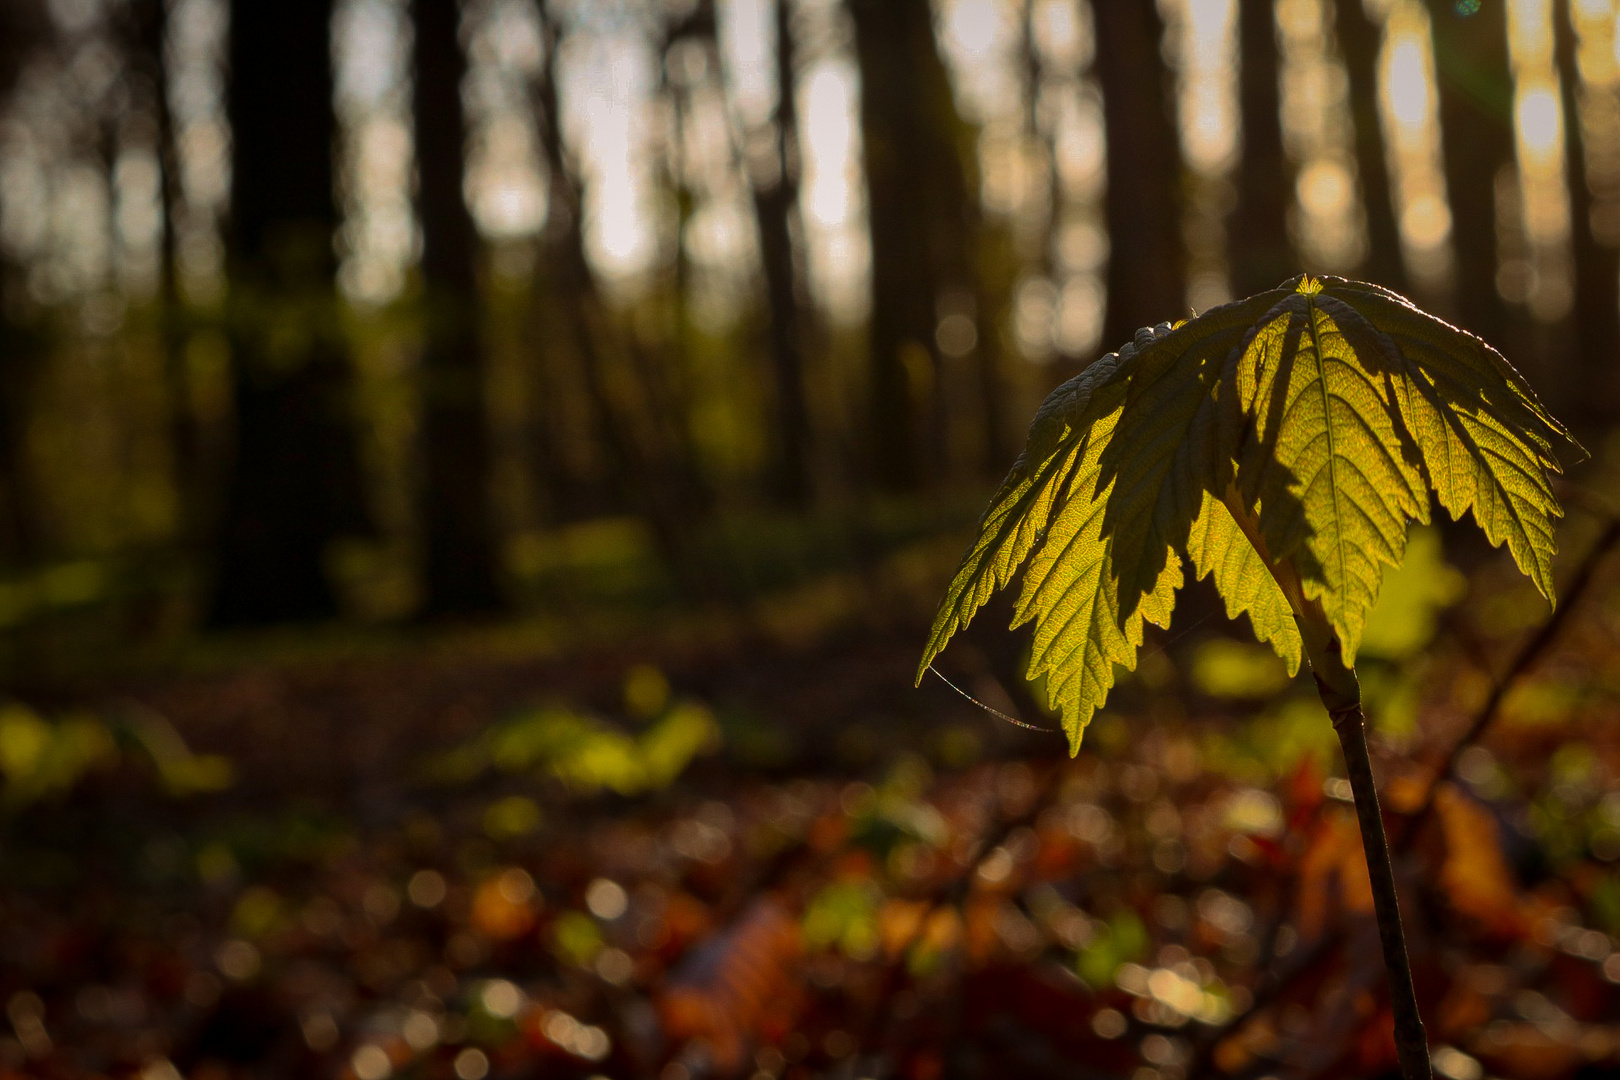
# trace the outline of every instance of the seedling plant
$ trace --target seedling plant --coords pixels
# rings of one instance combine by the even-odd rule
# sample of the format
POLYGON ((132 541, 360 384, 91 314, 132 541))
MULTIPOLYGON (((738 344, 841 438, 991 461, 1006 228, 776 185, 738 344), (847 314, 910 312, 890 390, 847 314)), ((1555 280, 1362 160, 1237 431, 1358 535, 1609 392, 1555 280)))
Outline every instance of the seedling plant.
POLYGON ((1059 713, 1073 753, 1115 681, 1115 665, 1133 669, 1147 621, 1166 627, 1186 573, 1212 578, 1230 617, 1244 616, 1293 673, 1307 660, 1342 748, 1361 832, 1390 987, 1398 1058, 1405 1080, 1426 1080, 1431 1070, 1405 946, 1390 856, 1371 767, 1354 660, 1386 566, 1401 563, 1409 523, 1429 521, 1431 497, 1455 520, 1470 513, 1492 545, 1503 545, 1550 603, 1558 502, 1551 486, 1556 444, 1585 453, 1543 407, 1521 375, 1491 346, 1374 284, 1305 274, 1270 290, 1178 323, 1148 328, 1053 391, 1037 412, 1024 450, 993 499, 934 621, 917 679, 990 597, 1022 574, 1012 626, 1034 623, 1028 677, 1044 677, 1049 706, 1059 713))

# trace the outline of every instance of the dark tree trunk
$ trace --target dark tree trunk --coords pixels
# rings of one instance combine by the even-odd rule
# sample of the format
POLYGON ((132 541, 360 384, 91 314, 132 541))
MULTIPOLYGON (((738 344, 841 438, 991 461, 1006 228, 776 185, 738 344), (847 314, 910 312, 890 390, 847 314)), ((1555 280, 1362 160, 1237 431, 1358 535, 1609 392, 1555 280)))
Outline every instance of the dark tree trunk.
POLYGON ((0 257, 0 565, 26 565, 42 558, 44 545, 37 512, 39 503, 34 474, 29 463, 27 428, 34 384, 42 346, 30 331, 13 323, 3 311, 9 305, 8 292, 23 288, 22 274, 6 260, 0 257))
POLYGON ((774 176, 754 184, 754 200, 769 313, 769 342, 772 365, 776 428, 771 486, 775 497, 790 505, 805 505, 811 494, 809 455, 811 428, 804 384, 803 309, 799 288, 799 263, 793 237, 798 208, 800 157, 795 92, 796 43, 789 0, 776 0, 778 100, 775 122, 774 176))
POLYGON ((1003 231, 993 235, 979 219, 976 197, 971 206, 975 226, 970 253, 975 257, 972 267, 975 290, 977 389, 983 413, 983 450, 978 465, 983 476, 994 479, 1001 478, 1016 455, 1014 436, 1004 418, 1005 394, 1001 330, 1003 316, 1010 303, 1010 287, 1017 278, 1017 254, 1012 249, 1012 239, 1003 231))
MULTIPOLYGON (((703 473, 690 396, 693 366, 691 298, 692 266, 687 240, 698 197, 690 185, 684 143, 693 105, 684 92, 665 83, 664 90, 671 105, 672 141, 663 166, 677 205, 673 284, 670 297, 671 331, 666 347, 651 350, 633 333, 618 333, 623 358, 629 361, 633 394, 646 460, 662 476, 660 480, 688 511, 706 511, 714 504, 713 492, 703 473)), ((701 0, 666 27, 660 55, 666 72, 673 51, 685 45, 696 45, 706 55, 705 70, 717 73, 720 69, 717 19, 714 0, 701 0)))
POLYGON ((421 269, 426 305, 427 330, 422 361, 422 485, 420 503, 426 612, 436 615, 461 615, 493 612, 501 607, 497 549, 490 494, 490 441, 478 282, 479 240, 463 195, 466 140, 461 91, 466 64, 459 38, 460 8, 459 0, 413 0, 415 125, 423 245, 421 269))
POLYGON ((177 534, 181 548, 191 549, 198 540, 197 528, 202 515, 201 436, 193 404, 185 351, 186 323, 178 282, 176 219, 180 209, 181 194, 173 119, 169 99, 170 85, 167 52, 168 0, 145 0, 135 9, 134 46, 155 129, 156 155, 159 172, 159 325, 168 403, 170 452, 173 460, 172 472, 178 507, 177 534))
POLYGON ((871 309, 868 341, 870 374, 871 479, 887 490, 915 489, 922 477, 913 381, 932 374, 906 370, 933 364, 935 290, 925 255, 929 245, 922 218, 914 204, 925 181, 914 152, 916 108, 912 98, 918 91, 917 22, 932 35, 928 5, 914 0, 852 0, 861 88, 861 116, 871 249, 871 309))
POLYGON ((331 0, 282 5, 235 0, 230 14, 228 114, 232 129, 231 288, 235 454, 226 478, 211 623, 220 627, 330 617, 338 607, 322 563, 330 543, 341 535, 362 532, 367 522, 353 429, 351 373, 334 291, 336 213, 333 159, 335 134, 330 57, 331 0))
POLYGON ((978 297, 975 233, 978 224, 977 185, 968 178, 966 129, 955 110, 948 75, 938 52, 928 0, 851 0, 862 89, 861 111, 872 257, 872 304, 869 337, 872 480, 887 490, 911 490, 943 464, 947 433, 936 332, 941 296, 948 288, 978 297), (919 400, 932 397, 926 422, 918 416, 919 400), (918 444, 925 433, 926 458, 918 444))
POLYGON ((1337 0, 1337 34, 1349 81, 1348 94, 1355 134, 1355 151, 1360 190, 1366 216, 1368 249, 1359 273, 1374 282, 1402 293, 1408 290, 1388 170, 1386 145, 1382 129, 1378 100, 1378 63, 1382 40, 1382 20, 1370 16, 1361 0, 1337 0))
MULTIPOLYGON (((1303 269, 1289 241, 1288 210, 1294 199, 1294 170, 1285 152, 1281 123, 1279 54, 1274 0, 1239 0, 1238 17, 1240 44, 1240 104, 1242 131, 1242 152, 1237 181, 1237 203, 1230 228, 1231 274, 1237 295, 1246 296, 1269 289, 1303 269)), ((1111 348, 1119 343, 1110 337, 1105 343, 1111 348)))
POLYGON ((1462 326, 1501 347, 1509 322, 1497 286, 1498 253, 1497 249, 1496 178, 1501 169, 1515 160, 1511 77, 1508 61, 1505 4, 1492 0, 1468 15, 1450 0, 1428 0, 1433 30, 1445 179, 1453 224, 1451 233, 1456 261, 1455 315, 1462 326))
POLYGON ((1161 59, 1162 24, 1154 3, 1094 0, 1092 7, 1096 38, 1096 70, 1102 88, 1107 152, 1107 225, 1111 244, 1103 347, 1113 349, 1129 340, 1137 328, 1186 314, 1186 257, 1181 234, 1180 160, 1176 133, 1172 120, 1168 76, 1161 59))
MULTIPOLYGON (((14 321, 20 307, 13 291, 24 288, 23 274, 0 250, 0 564, 27 564, 42 556, 43 540, 37 517, 38 502, 28 458, 26 429, 32 396, 30 392, 41 348, 32 333, 14 321)), ((8 100, 29 49, 46 33, 42 9, 32 3, 0 3, 0 105, 8 100)), ((0 187, 0 209, 7 193, 0 187)))
POLYGON ((1553 13, 1556 64, 1561 82, 1565 130, 1566 164, 1570 196, 1572 261, 1575 275, 1573 317, 1578 356, 1563 372, 1567 380, 1583 389, 1580 394, 1565 394, 1574 411, 1594 420, 1613 420, 1620 387, 1615 368, 1620 367, 1620 260, 1620 250, 1597 235, 1593 215, 1594 201, 1590 180, 1588 154, 1580 118, 1580 78, 1576 59, 1577 41, 1573 23, 1572 0, 1564 0, 1553 13))

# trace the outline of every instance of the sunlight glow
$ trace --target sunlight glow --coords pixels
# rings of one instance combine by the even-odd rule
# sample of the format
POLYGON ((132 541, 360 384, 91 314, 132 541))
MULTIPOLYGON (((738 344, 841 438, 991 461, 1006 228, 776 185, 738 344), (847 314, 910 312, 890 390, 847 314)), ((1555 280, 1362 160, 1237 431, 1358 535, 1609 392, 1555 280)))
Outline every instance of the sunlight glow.
POLYGON ((738 117, 746 125, 761 125, 769 120, 776 104, 774 0, 722 0, 717 9, 719 39, 729 91, 738 117))
POLYGON ((161 226, 160 172, 156 155, 152 150, 143 147, 122 152, 114 168, 113 201, 119 264, 118 275, 126 290, 137 296, 149 296, 154 293, 159 271, 158 245, 161 226))
POLYGON ((1100 95, 1093 86, 1086 86, 1060 109, 1055 139, 1058 175, 1066 191, 1074 198, 1093 194, 1100 195, 1105 184, 1106 146, 1100 95))
POLYGON ((639 36, 581 28, 567 36, 558 58, 564 127, 569 142, 581 153, 586 177, 585 229, 591 256, 598 270, 621 285, 650 266, 656 250, 650 194, 650 154, 645 153, 647 100, 655 79, 656 61, 649 42, 639 36))
POLYGON ((1238 95, 1239 60, 1236 27, 1236 4, 1231 0, 1176 0, 1165 8, 1167 27, 1176 58, 1178 131, 1182 154, 1189 167, 1186 206, 1183 213, 1183 229, 1188 251, 1187 305, 1197 312, 1232 299, 1226 237, 1226 218, 1230 206, 1231 176, 1239 157, 1241 124, 1238 95))
POLYGON ((469 70, 464 89, 468 127, 468 151, 465 193, 476 224, 485 236, 498 242, 536 235, 545 222, 548 205, 531 86, 542 64, 540 32, 532 5, 512 0, 498 0, 472 9, 479 13, 470 29, 468 44, 469 70))
POLYGON ((1395 121, 1399 137, 1411 139, 1433 120, 1434 104, 1432 100, 1428 50, 1425 41, 1414 31, 1397 38, 1392 35, 1388 50, 1387 75, 1390 112, 1395 121))
POLYGON ((851 217, 854 192, 852 150, 857 139, 855 74, 847 66, 820 64, 806 77, 802 90, 803 137, 808 165, 805 187, 805 209, 816 223, 829 227, 843 224, 851 217))
POLYGON ((1343 162, 1319 159, 1300 171, 1296 184, 1298 201, 1308 214, 1326 217, 1343 214, 1354 201, 1355 192, 1352 174, 1343 162))
POLYGON ((169 96, 174 122, 182 207, 175 223, 178 271, 182 291, 192 303, 213 303, 224 296, 224 247, 219 223, 226 212, 231 172, 229 145, 224 116, 224 58, 228 13, 224 0, 175 0, 169 14, 169 57, 173 79, 169 96))
POLYGON ((813 290, 831 318, 847 324, 863 320, 869 307, 870 243, 865 231, 864 199, 860 187, 860 151, 858 77, 852 57, 847 52, 818 58, 804 70, 798 89, 804 171, 801 192, 807 242, 807 264, 813 290))
POLYGON ((1380 60, 1380 109, 1383 128, 1389 139, 1387 157, 1405 264, 1416 285, 1426 291, 1437 292, 1448 286, 1454 263, 1449 241, 1453 224, 1446 197, 1429 17, 1422 5, 1414 0, 1397 0, 1387 12, 1383 47, 1380 60))
POLYGON ((1096 273, 1074 275, 1065 284, 1060 294, 1056 335, 1058 348, 1067 356, 1081 355, 1096 346, 1105 314, 1106 292, 1101 275, 1096 273))
POLYGON ((1080 7, 1069 0, 1034 0, 1034 8, 1030 16, 1035 46, 1042 56, 1054 65, 1072 69, 1082 69, 1090 64, 1090 29, 1082 24, 1080 7))
POLYGON ((481 231, 493 239, 515 238, 535 234, 543 224, 547 203, 536 165, 538 155, 532 123, 522 116, 506 112, 491 117, 478 133, 473 145, 467 187, 470 206, 481 231))
MULTIPOLYGON (((1574 300, 1570 248, 1570 208, 1564 147, 1565 125, 1558 75, 1554 62, 1551 0, 1508 0, 1509 43, 1515 83, 1514 112, 1518 185, 1523 237, 1529 266, 1523 291, 1532 315, 1542 322, 1554 322, 1566 316, 1574 300)), ((1502 237, 1503 243, 1513 244, 1515 237, 1502 237)))
POLYGON ((1615 56, 1620 37, 1617 33, 1615 5, 1609 0, 1584 0, 1575 6, 1578 41, 1578 62, 1583 82, 1578 121, 1588 150, 1586 157, 1587 176, 1593 201, 1590 224, 1600 242, 1612 246, 1620 244, 1620 63, 1615 56))
POLYGON ((1559 153, 1562 144, 1563 128, 1562 110, 1556 85, 1527 85, 1519 92, 1515 106, 1515 117, 1527 162, 1543 168, 1547 167, 1559 153))
POLYGON ((978 128, 977 149, 981 206, 998 227, 1006 229, 1018 258, 1030 266, 1017 287, 1011 329, 1023 357, 1039 362, 1058 356, 1079 357, 1094 347, 1101 328, 1101 262, 1087 257, 1073 259, 1079 248, 1064 238, 1088 235, 1101 217, 1105 181, 1101 116, 1096 85, 1087 73, 1093 51, 1090 5, 1072 0, 940 0, 935 5, 941 50, 960 115, 978 128))
POLYGON ((1003 47, 1012 36, 1008 5, 997 0, 949 0, 944 6, 945 35, 947 47, 972 56, 981 56, 1003 47))
POLYGON ((372 304, 386 303, 403 292, 406 271, 416 256, 419 244, 411 194, 415 142, 410 123, 408 35, 405 11, 402 0, 343 0, 334 13, 334 47, 336 107, 340 129, 339 185, 342 204, 340 288, 350 299, 372 304))
POLYGON ((1362 259, 1366 243, 1363 209, 1354 192, 1353 130, 1348 107, 1348 79, 1341 59, 1331 47, 1330 7, 1322 0, 1279 0, 1276 11, 1282 46, 1282 101, 1284 141, 1291 158, 1301 164, 1295 216, 1291 219, 1291 231, 1309 267, 1332 272, 1349 272, 1362 259))
POLYGON ((1234 163, 1238 145, 1237 74, 1235 39, 1235 3, 1231 0, 1185 0, 1184 40, 1180 79, 1181 143, 1190 167, 1207 175, 1224 174, 1234 163))
POLYGON ((1415 198, 1403 209, 1399 223, 1404 239, 1418 249, 1435 249, 1444 244, 1449 237, 1452 224, 1452 219, 1448 204, 1436 194, 1428 193, 1415 198))
MULTIPOLYGON (((999 125, 1007 128, 1025 108, 1025 65, 1020 21, 1024 16, 1024 5, 1010 0, 942 0, 935 4, 938 47, 950 74, 956 107, 964 119, 987 129, 999 125)), ((1011 131, 1003 130, 1000 134, 1005 138, 1011 131)))
POLYGON ((1534 68, 1551 63, 1553 55, 1552 16, 1552 0, 1507 0, 1509 42, 1514 66, 1522 68, 1534 68))

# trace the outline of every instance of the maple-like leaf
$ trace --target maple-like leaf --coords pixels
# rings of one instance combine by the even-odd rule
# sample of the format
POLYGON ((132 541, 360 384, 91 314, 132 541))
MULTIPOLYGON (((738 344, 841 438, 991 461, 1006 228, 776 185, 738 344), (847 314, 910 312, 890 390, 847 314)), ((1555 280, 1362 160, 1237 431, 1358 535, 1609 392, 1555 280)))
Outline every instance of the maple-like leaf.
POLYGON ((1139 331, 1134 342, 1103 357, 1049 395, 1032 422, 1027 446, 993 499, 934 623, 918 679, 954 634, 1035 555, 1025 575, 1013 627, 1034 619, 1036 626, 1029 671, 1031 679, 1045 673, 1050 706, 1060 710, 1073 746, 1114 683, 1114 664, 1133 669, 1146 615, 1167 626, 1174 589, 1180 585, 1179 565, 1161 574, 1153 593, 1155 601, 1121 617, 1113 563, 1114 541, 1101 535, 1110 484, 1099 489, 1099 459, 1121 414, 1126 383, 1115 378, 1142 348, 1172 332, 1168 324, 1139 331))
POLYGON ((1339 640, 1346 664, 1353 664, 1366 615, 1377 595, 1384 565, 1402 561, 1408 519, 1428 520, 1427 491, 1403 444, 1387 378, 1376 358, 1353 350, 1314 292, 1299 291, 1278 304, 1237 362, 1238 400, 1248 423, 1237 453, 1236 482, 1245 499, 1267 507, 1257 518, 1267 551, 1274 561, 1291 560, 1302 578, 1305 599, 1318 601, 1339 640))
POLYGON ((1409 521, 1427 521, 1430 491, 1454 518, 1471 511, 1492 544, 1503 544, 1549 600, 1557 505, 1548 474, 1559 467, 1551 446, 1570 435, 1544 410, 1520 375, 1492 347, 1377 286, 1342 279, 1301 277, 1175 326, 1151 327, 1053 392, 1036 415, 1025 451, 996 495, 937 615, 917 678, 987 599, 1024 570, 1013 626, 1035 622, 1029 675, 1046 675, 1049 701, 1061 711, 1073 749, 1114 682, 1113 665, 1134 666, 1145 620, 1167 626, 1184 561, 1215 582, 1231 618, 1246 613, 1255 631, 1296 671, 1309 646, 1298 625, 1302 620, 1333 639, 1343 664, 1351 665, 1386 566, 1400 563, 1409 521))
POLYGON ((1223 599, 1228 617, 1234 620, 1247 614, 1256 638, 1271 645, 1285 663, 1290 677, 1297 674, 1302 658, 1302 640, 1287 599, 1255 547, 1247 541, 1226 505, 1206 492, 1203 506, 1188 536, 1187 552, 1199 580, 1212 574, 1215 586, 1223 599))

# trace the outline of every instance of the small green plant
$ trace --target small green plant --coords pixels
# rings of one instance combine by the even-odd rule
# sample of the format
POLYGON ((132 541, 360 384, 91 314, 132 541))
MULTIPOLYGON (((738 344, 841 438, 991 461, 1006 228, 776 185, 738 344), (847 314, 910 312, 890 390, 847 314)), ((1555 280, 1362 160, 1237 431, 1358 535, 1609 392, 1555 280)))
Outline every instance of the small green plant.
POLYGON ((1232 619, 1243 613, 1293 672, 1307 659, 1346 758, 1372 882, 1396 1020, 1395 1039, 1407 1080, 1431 1074, 1399 919, 1393 876, 1366 744, 1355 657, 1386 566, 1401 563, 1410 521, 1428 522, 1431 491, 1454 520, 1469 511, 1493 545, 1506 544, 1517 564, 1551 602, 1555 519, 1562 515, 1548 475, 1559 470, 1553 444, 1579 445, 1544 409, 1522 377, 1492 347, 1374 284, 1306 275, 1184 322, 1147 328, 1053 392, 1036 413, 1025 450, 998 491, 936 617, 917 678, 992 594, 1023 572, 1013 626, 1035 623, 1028 677, 1045 676, 1050 706, 1060 711, 1073 753, 1115 680, 1115 664, 1133 669, 1146 620, 1166 627, 1186 568, 1213 580, 1232 619))

